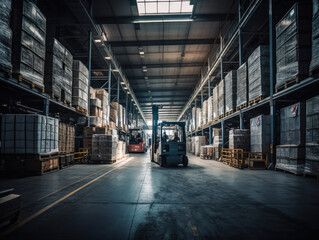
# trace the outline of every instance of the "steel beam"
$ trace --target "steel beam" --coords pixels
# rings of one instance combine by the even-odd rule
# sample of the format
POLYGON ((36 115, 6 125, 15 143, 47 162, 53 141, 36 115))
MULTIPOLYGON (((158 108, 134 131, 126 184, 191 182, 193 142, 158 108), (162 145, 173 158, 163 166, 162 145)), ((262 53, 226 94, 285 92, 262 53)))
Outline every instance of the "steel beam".
POLYGON ((90 95, 91 79, 92 62, 92 31, 89 31, 88 49, 88 69, 89 73, 88 78, 88 126, 90 126, 90 95))
MULTIPOLYGON (((111 44, 112 47, 124 47, 145 46, 149 46, 178 45, 209 45, 214 43, 216 39, 176 39, 174 40, 150 40, 130 41, 113 41, 105 42, 105 44, 111 44)), ((219 40, 217 40, 217 44, 219 44, 219 40)))
POLYGON ((187 67, 202 67, 203 63, 201 62, 192 62, 190 63, 176 63, 158 64, 146 64, 142 65, 140 64, 126 65, 122 65, 122 69, 141 69, 141 71, 143 67, 146 66, 146 68, 170 68, 187 67))

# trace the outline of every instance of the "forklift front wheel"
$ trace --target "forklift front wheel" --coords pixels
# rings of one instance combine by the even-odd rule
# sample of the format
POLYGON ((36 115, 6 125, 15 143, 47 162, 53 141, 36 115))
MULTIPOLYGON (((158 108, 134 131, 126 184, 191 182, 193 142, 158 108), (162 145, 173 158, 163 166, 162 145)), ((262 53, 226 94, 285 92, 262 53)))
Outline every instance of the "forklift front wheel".
POLYGON ((187 156, 183 156, 183 167, 187 167, 188 165, 188 160, 187 156))
POLYGON ((161 167, 165 167, 166 165, 166 161, 165 157, 161 156, 159 156, 159 163, 161 167))

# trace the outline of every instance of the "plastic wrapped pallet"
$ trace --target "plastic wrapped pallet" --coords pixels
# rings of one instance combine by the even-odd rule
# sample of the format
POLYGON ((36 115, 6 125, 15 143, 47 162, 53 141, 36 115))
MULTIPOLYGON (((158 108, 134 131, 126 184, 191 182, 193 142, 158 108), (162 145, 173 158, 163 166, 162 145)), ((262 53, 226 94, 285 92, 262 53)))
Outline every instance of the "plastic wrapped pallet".
POLYGON ((226 75, 225 80, 225 109, 226 113, 237 110, 236 109, 237 91, 237 71, 233 71, 233 70, 226 75))
POLYGON ((117 159, 116 158, 116 152, 115 150, 117 146, 117 142, 114 139, 112 135, 98 134, 94 134, 93 136, 92 143, 93 141, 92 148, 91 161, 104 162, 112 162, 117 159))
POLYGON ((72 93, 72 102, 73 106, 79 107, 85 110, 88 110, 88 77, 89 73, 87 68, 86 67, 81 61, 75 60, 73 62, 73 72, 72 93))
POLYGON ((45 76, 44 80, 46 92, 51 93, 60 98, 64 101, 71 103, 72 93, 72 73, 73 57, 71 54, 57 39, 53 38, 54 39, 47 39, 46 46, 45 72, 45 76))
POLYGON ((102 127, 102 119, 100 117, 96 116, 90 116, 90 126, 102 127))
POLYGON ((300 81, 309 74, 309 68, 311 57, 311 34, 312 30, 311 15, 311 4, 308 4, 304 2, 296 3, 278 23, 276 26, 276 63, 277 67, 276 88, 281 86, 288 82, 299 78, 300 81))
POLYGON ((202 110, 200 108, 196 108, 196 129, 200 128, 202 125, 202 110))
POLYGON ((219 108, 218 102, 219 94, 218 96, 219 90, 218 85, 216 85, 213 90, 213 120, 215 120, 218 116, 218 106, 219 108))
POLYGON ((118 118, 118 127, 122 129, 124 125, 123 124, 124 120, 123 122, 124 119, 123 118, 123 107, 120 103, 119 105, 118 118))
POLYGON ((232 149, 242 149, 245 151, 249 151, 250 149, 250 130, 248 129, 233 129, 229 131, 229 148, 232 149))
POLYGON ((14 0, 12 3, 12 18, 11 25, 13 33, 12 60, 13 72, 20 75, 25 79, 40 87, 44 88, 44 70, 45 54, 46 32, 46 18, 35 4, 27 0, 14 0))
POLYGON ((206 155, 207 153, 207 158, 210 159, 212 159, 215 155, 215 148, 211 145, 206 145, 207 150, 205 151, 207 151, 206 155))
POLYGON ((196 130, 196 129, 198 125, 197 114, 198 110, 197 109, 199 108, 193 107, 192 110, 192 130, 196 130))
POLYGON ((208 123, 210 123, 214 120, 213 113, 214 112, 213 109, 213 96, 212 96, 208 98, 207 103, 207 119, 208 123))
POLYGON ((195 144, 195 155, 198 156, 200 155, 200 152, 201 146, 205 145, 206 141, 206 140, 205 136, 197 136, 194 138, 195 144))
POLYGON ((304 173, 305 163, 305 147, 296 145, 277 145, 276 148, 276 169, 280 169, 283 170, 297 174, 301 174, 304 173))
POLYGON ((6 154, 33 154, 54 153, 58 152, 59 128, 58 119, 53 118, 41 115, 31 114, 6 114, 2 116, 1 133, 2 144, 1 149, 1 153, 6 154))
POLYGON ((270 116, 268 115, 260 115, 256 117, 251 119, 250 120, 250 151, 253 152, 260 152, 269 153, 270 151, 270 116))
POLYGON ((207 119, 208 111, 208 100, 206 100, 203 102, 202 115, 202 124, 204 127, 207 123, 207 121, 208 117, 207 119))
POLYGON ((88 126, 83 128, 83 147, 91 149, 92 147, 92 139, 94 134, 103 134, 103 135, 107 134, 107 129, 104 127, 94 127, 90 126, 89 128, 88 126))
POLYGON ((248 86, 249 92, 249 101, 255 99, 259 97, 264 97, 269 96, 269 79, 270 73, 269 64, 269 46, 265 46, 263 45, 256 48, 256 49, 250 56, 248 59, 248 76, 249 88, 248 86))
POLYGON ((1 1, 0 2, 0 69, 1 69, 7 72, 11 72, 12 70, 11 59, 12 37, 12 32, 10 27, 11 9, 11 0, 3 0, 1 1))
POLYGON ((206 156, 207 154, 207 146, 201 146, 200 149, 200 154, 201 156, 204 155, 206 156))
MULTIPOLYGON (((119 113, 120 107, 119 107, 117 102, 113 102, 111 103, 110 112, 110 118, 116 125, 118 128, 119 121, 118 123, 119 113)), ((137 125, 137 123, 134 124, 137 125)))
POLYGON ((218 85, 218 117, 223 116, 225 113, 225 91, 224 80, 221 80, 218 85))
POLYGON ((245 63, 238 68, 237 73, 237 101, 236 107, 239 107, 243 105, 243 104, 247 104, 248 96, 248 91, 247 93, 248 85, 248 75, 247 64, 245 63))
POLYGON ((312 26, 312 56, 310 66, 310 71, 314 71, 319 69, 319 0, 313 0, 313 7, 312 26))
POLYGON ((95 94, 96 98, 97 98, 101 101, 102 115, 102 126, 108 126, 109 124, 110 112, 109 97, 108 92, 103 89, 95 89, 95 94))
POLYGON ((91 98, 90 101, 90 106, 101 108, 101 100, 97 98, 91 98))
POLYGON ((307 100, 306 105, 306 143, 305 164, 305 173, 311 175, 319 175, 319 96, 317 96, 307 100))
POLYGON ((215 128, 213 128, 212 131, 214 139, 213 140, 214 154, 213 159, 218 160, 220 160, 221 154, 221 150, 223 146, 222 145, 222 133, 221 129, 215 128))

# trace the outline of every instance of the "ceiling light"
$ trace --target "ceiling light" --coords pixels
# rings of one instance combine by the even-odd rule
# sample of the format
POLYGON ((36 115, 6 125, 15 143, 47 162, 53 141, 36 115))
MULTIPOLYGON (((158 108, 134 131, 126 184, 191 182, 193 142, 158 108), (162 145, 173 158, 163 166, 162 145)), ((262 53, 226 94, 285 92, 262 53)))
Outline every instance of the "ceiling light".
POLYGON ((129 90, 127 93, 128 94, 130 94, 129 90))
POLYGON ((143 72, 147 72, 147 69, 143 69, 143 72))
POLYGON ((115 72, 119 72, 119 69, 114 69, 111 71, 115 72))
POLYGON ((129 88, 125 87, 124 87, 125 90, 129 88))
POLYGON ((103 33, 102 36, 103 41, 107 41, 106 35, 103 33))
POLYGON ((122 82, 120 83, 123 85, 126 83, 122 82))
POLYGON ((108 56, 104 58, 107 60, 111 60, 111 58, 112 57, 108 56))
POLYGON ((136 20, 131 22, 135 24, 142 23, 166 23, 183 22, 192 22, 195 20, 190 18, 186 18, 184 19, 166 19, 150 20, 136 20))
POLYGON ((95 39, 94 41, 97 43, 101 43, 103 41, 100 39, 95 39))

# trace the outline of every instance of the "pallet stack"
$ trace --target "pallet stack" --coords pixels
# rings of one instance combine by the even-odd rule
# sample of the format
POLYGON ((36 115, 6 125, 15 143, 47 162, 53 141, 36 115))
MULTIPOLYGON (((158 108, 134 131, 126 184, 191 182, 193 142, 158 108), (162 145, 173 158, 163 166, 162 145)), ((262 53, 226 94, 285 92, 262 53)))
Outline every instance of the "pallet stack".
POLYGON ((0 23, 1 27, 0 36, 0 69, 6 72, 11 73, 12 69, 11 60, 12 36, 12 31, 10 27, 11 10, 12 8, 11 0, 2 0, 0 3, 0 23))
POLYGON ((72 104, 80 111, 87 114, 88 112, 88 82, 89 73, 87 68, 86 67, 81 61, 75 60, 73 62, 73 72, 72 93, 72 104))
POLYGON ((207 120, 209 124, 212 123, 213 119, 214 121, 213 114, 213 96, 212 96, 208 98, 207 103, 207 120))
POLYGON ((247 107, 248 94, 247 90, 248 86, 248 75, 247 64, 245 63, 238 68, 237 73, 237 93, 236 110, 239 110, 245 107, 247 107))
POLYGON ((107 126, 109 126, 109 116, 110 110, 109 97, 108 92, 103 89, 94 89, 96 98, 100 100, 101 104, 102 116, 102 127, 107 126))
POLYGON ((220 118, 224 117, 225 111, 225 91, 224 80, 221 80, 218 85, 218 112, 217 114, 219 118, 220 118))
POLYGON ((117 142, 117 137, 111 136, 113 135, 97 134, 93 134, 93 137, 92 142, 93 142, 91 158, 90 157, 90 162, 97 163, 112 163, 116 162, 116 150, 118 145, 117 142))
POLYGON ((195 156, 200 156, 201 145, 202 146, 204 146, 206 143, 206 137, 204 136, 197 136, 195 137, 194 138, 195 152, 195 156))
POLYGON ((202 125, 202 109, 200 108, 196 108, 196 128, 195 128, 196 130, 200 128, 202 125))
POLYGON ((118 128, 118 108, 119 110, 117 102, 113 102, 111 103, 110 112, 110 127, 115 125, 115 129, 114 127, 115 130, 117 126, 118 128))
POLYGON ((104 134, 104 135, 109 133, 106 127, 95 127, 92 126, 88 127, 84 127, 83 130, 83 147, 89 149, 90 152, 92 148, 92 143, 93 135, 96 134, 104 134))
POLYGON ((308 76, 311 56, 311 36, 312 30, 311 13, 312 5, 304 2, 296 3, 278 23, 276 26, 276 63, 277 67, 276 88, 277 92, 287 87, 292 84, 296 83, 308 76))
POLYGON ((50 94, 57 99, 66 103, 71 104, 72 100, 72 73, 73 57, 69 51, 55 38, 50 38, 52 39, 47 39, 46 46, 45 72, 44 82, 45 84, 45 91, 50 94))
POLYGON ((202 126, 204 126, 208 123, 207 119, 208 121, 208 100, 206 100, 203 102, 202 115, 202 126))
POLYGON ((58 153, 59 127, 57 119, 45 116, 33 114, 6 114, 2 116, 1 133, 1 152, 5 160, 5 166, 10 171, 21 174, 42 174, 49 171, 59 169, 59 157, 58 153))
POLYGON ((248 129, 233 129, 229 131, 229 149, 241 149, 244 151, 249 151, 250 149, 250 130, 248 129))
POLYGON ((303 174, 305 165, 305 132, 300 129, 306 129, 306 121, 305 116, 306 116, 304 103, 299 103, 280 109, 280 145, 276 145, 276 169, 280 169, 286 171, 297 174, 303 174))
POLYGON ((237 90, 237 72, 232 70, 226 75, 225 80, 225 109, 226 115, 233 113, 236 109, 237 90))
POLYGON ((212 106, 213 112, 213 119, 214 121, 217 120, 218 116, 218 111, 219 107, 218 102, 219 94, 218 85, 216 85, 213 89, 213 108, 212 106))
POLYGON ((312 76, 313 76, 319 73, 319 0, 313 0, 313 6, 312 25, 312 57, 310 65, 310 71, 312 76))
POLYGON ((45 53, 46 35, 46 18, 35 4, 27 0, 14 0, 12 3, 12 18, 11 25, 13 33, 12 56, 13 73, 18 75, 20 80, 34 85, 43 90, 44 90, 44 68, 46 51, 45 53))
POLYGON ((214 154, 213 159, 216 160, 220 160, 221 155, 221 151, 223 147, 222 138, 222 133, 221 129, 215 128, 212 129, 213 137, 214 138, 213 140, 214 154))
POLYGON ((259 46, 250 56, 248 59, 248 82, 249 96, 248 94, 249 105, 256 103, 269 95, 270 84, 269 79, 270 74, 269 63, 269 46, 259 46))
POLYGON ((319 176, 319 96, 317 96, 307 100, 306 105, 306 143, 305 164, 305 168, 304 172, 308 175, 319 176))
POLYGON ((60 169, 64 167, 66 167, 74 163, 75 140, 75 127, 61 122, 59 122, 59 163, 60 169))
POLYGON ((256 117, 251 119, 250 120, 250 151, 252 152, 256 152, 269 153, 270 151, 270 116, 268 115, 260 115, 256 117))

